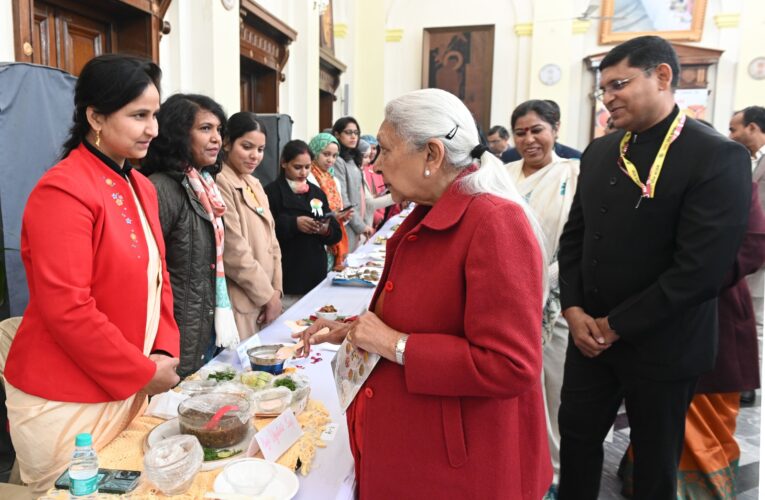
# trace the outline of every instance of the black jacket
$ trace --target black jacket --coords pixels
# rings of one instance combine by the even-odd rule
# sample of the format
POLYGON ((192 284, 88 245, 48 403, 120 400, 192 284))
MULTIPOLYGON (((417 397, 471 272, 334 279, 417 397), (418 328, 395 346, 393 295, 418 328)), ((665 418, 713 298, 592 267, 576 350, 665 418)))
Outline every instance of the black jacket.
POLYGON ((181 334, 179 376, 184 377, 194 372, 204 365, 203 357, 211 342, 214 334, 215 282, 215 266, 216 258, 215 237, 212 225, 207 214, 188 183, 186 176, 182 172, 169 171, 153 173, 149 177, 156 187, 159 203, 159 215, 166 247, 166 258, 174 299, 174 315, 181 334))
POLYGON ((264 188, 269 200, 270 208, 275 221, 276 233, 282 252, 283 290, 284 294, 305 294, 321 282, 327 275, 328 263, 325 245, 332 245, 338 243, 342 237, 340 226, 335 218, 330 218, 329 233, 325 236, 302 233, 297 229, 297 216, 313 216, 309 200, 318 199, 322 202, 322 210, 325 214, 330 210, 328 201, 323 191, 309 182, 309 191, 304 194, 295 194, 285 180, 282 176, 264 188))
MULTIPOLYGON (((592 317, 608 316, 610 325, 621 338, 600 357, 632 367, 638 374, 658 380, 678 379, 698 375, 713 368, 717 346, 717 297, 725 275, 731 268, 747 225, 751 192, 751 164, 745 148, 692 119, 688 119, 680 135, 670 147, 656 189, 656 198, 639 200, 641 190, 617 165, 619 143, 625 132, 611 134, 593 141, 583 154, 578 185, 568 220, 560 241, 559 259, 562 308, 580 306, 592 317)), ((644 181, 671 121, 678 112, 676 108, 665 120, 637 136, 631 145, 628 155, 644 181)))

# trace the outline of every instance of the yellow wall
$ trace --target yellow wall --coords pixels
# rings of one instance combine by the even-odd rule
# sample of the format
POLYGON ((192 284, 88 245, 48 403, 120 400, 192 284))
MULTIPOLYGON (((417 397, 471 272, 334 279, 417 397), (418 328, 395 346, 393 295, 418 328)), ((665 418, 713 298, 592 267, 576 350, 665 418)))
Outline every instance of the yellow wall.
POLYGON ((765 6, 762 0, 742 0, 742 11, 748 14, 740 16, 740 49, 734 89, 734 109, 738 110, 750 105, 765 105, 765 79, 755 80, 748 73, 748 66, 755 57, 765 57, 765 41, 763 41, 763 32, 765 28, 765 6))

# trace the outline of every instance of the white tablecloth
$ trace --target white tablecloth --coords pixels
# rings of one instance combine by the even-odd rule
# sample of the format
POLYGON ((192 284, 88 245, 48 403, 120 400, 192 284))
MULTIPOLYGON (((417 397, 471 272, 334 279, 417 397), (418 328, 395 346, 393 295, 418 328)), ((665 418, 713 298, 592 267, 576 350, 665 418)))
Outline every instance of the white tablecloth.
MULTIPOLYGON (((295 500, 353 499, 355 476, 345 416, 340 409, 330 363, 335 354, 337 346, 313 346, 310 358, 292 361, 289 365, 299 367, 300 373, 308 376, 311 383, 311 397, 320 400, 329 410, 333 422, 339 426, 334 439, 323 449, 318 450, 310 473, 306 476, 299 475, 300 487, 295 500)), ((294 342, 284 321, 308 318, 324 305, 333 304, 341 316, 355 315, 365 311, 374 292, 373 288, 331 286, 332 272, 327 278, 255 337, 244 342, 238 349, 242 354, 250 347, 261 344, 294 342)), ((374 244, 375 237, 392 235, 391 226, 402 223, 404 216, 394 216, 370 240, 355 251, 356 255, 380 251, 385 246, 374 244)), ((242 365, 236 351, 226 349, 212 361, 229 363, 241 369, 242 365)))

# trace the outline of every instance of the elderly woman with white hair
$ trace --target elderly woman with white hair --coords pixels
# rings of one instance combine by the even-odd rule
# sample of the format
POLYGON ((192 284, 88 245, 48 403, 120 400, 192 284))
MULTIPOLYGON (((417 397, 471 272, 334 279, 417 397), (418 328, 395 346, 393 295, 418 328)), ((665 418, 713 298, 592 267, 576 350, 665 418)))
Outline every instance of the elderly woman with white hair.
POLYGON ((376 164, 396 201, 412 200, 418 205, 388 242, 386 265, 368 311, 350 326, 321 320, 302 334, 309 344, 347 340, 362 349, 382 356, 346 412, 361 499, 417 498, 462 499, 466 498, 539 500, 552 482, 540 376, 542 365, 541 331, 546 262, 540 229, 500 161, 479 144, 478 130, 468 109, 454 96, 439 89, 423 89, 406 94, 388 103, 378 136, 381 152, 376 164), (330 326, 329 334, 313 334, 324 326, 330 326))

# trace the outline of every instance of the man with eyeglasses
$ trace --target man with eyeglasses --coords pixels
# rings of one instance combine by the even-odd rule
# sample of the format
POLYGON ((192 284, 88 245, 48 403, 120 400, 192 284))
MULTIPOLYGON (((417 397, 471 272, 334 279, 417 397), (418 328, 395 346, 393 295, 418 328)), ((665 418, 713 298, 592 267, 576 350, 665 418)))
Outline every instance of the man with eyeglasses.
POLYGON ((751 191, 751 173, 746 149, 681 113, 673 100, 680 68, 673 46, 659 37, 647 36, 631 39, 611 50, 599 65, 601 86, 595 97, 602 99, 619 131, 593 141, 583 154, 577 190, 561 240, 559 254, 561 303, 571 336, 565 364, 560 413, 561 455, 560 499, 597 499, 603 458, 603 443, 623 399, 626 405, 634 454, 634 499, 676 499, 677 466, 683 446, 685 417, 699 375, 714 367, 717 345, 717 294, 726 273, 730 270, 747 224, 751 191))

